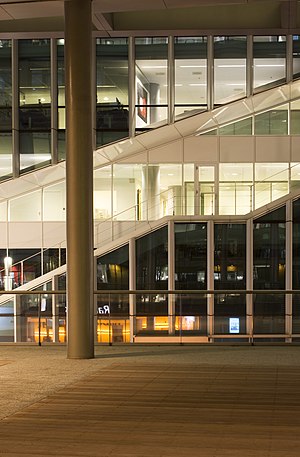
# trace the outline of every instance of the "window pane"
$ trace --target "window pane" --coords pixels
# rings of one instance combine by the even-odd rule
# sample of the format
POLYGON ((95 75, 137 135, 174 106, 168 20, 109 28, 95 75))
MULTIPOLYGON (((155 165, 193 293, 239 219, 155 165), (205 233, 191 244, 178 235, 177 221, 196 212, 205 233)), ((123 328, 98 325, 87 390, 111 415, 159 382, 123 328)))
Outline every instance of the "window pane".
POLYGON ((58 161, 65 160, 65 125, 66 121, 65 104, 65 79, 64 56, 64 39, 57 39, 57 71, 58 93, 58 101, 57 99, 58 110, 58 161))
POLYGON ((14 199, 9 200, 9 220, 13 222, 20 221, 41 221, 41 191, 36 191, 14 199))
POLYGON ((98 220, 108 219, 112 214, 111 204, 112 186, 112 170, 111 166, 107 166, 94 171, 94 218, 98 220))
POLYGON ((293 38, 293 74, 294 78, 299 78, 300 74, 300 36, 298 35, 294 35, 293 38))
MULTIPOLYGON (((214 261, 214 284, 215 290, 229 289, 237 290, 246 288, 246 225, 242 224, 215 224, 214 229, 215 242, 214 261)), ((215 322, 215 333, 224 334, 230 333, 230 319, 238 319, 239 323, 239 333, 245 333, 246 329, 246 296, 237 293, 231 294, 216 294, 214 300, 215 322)))
POLYGON ((241 121, 235 122, 231 124, 219 128, 219 135, 251 135, 252 133, 252 118, 248 118, 241 121))
POLYGON ((1 40, 0 43, 0 118, 0 180, 12 176, 12 70, 11 47, 11 40, 1 40))
POLYGON ((0 108, 0 131, 6 131, 10 132, 12 128, 12 109, 11 111, 12 103, 12 70, 11 47, 11 40, 1 40, 0 45, 0 108))
POLYGON ((254 126, 255 130, 255 135, 287 135, 288 131, 288 105, 283 105, 267 112, 255 115, 255 122, 254 126))
POLYGON ((2 132, 0 134, 0 180, 8 178, 12 176, 12 133, 8 133, 2 132))
POLYGON ((43 193, 43 199, 44 197, 43 206, 43 221, 64 221, 66 218, 66 196, 65 181, 57 184, 50 186, 45 187, 43 193))
MULTIPOLYGON (((253 289, 276 289, 285 289, 285 207, 283 207, 255 220, 253 226, 254 234, 253 241, 254 245, 253 258, 254 275, 253 284, 253 289)), ((285 311, 284 302, 284 295, 263 295, 257 294, 254 298, 254 333, 284 333, 284 315, 285 311)))
POLYGON ((288 193, 288 177, 289 163, 256 163, 255 166, 255 208, 258 208, 288 193))
POLYGON ((97 135, 97 146, 112 142, 128 136, 128 44, 127 39, 123 38, 98 38, 96 41, 96 51, 97 81, 96 93, 97 101, 96 123, 97 135))
POLYGON ((207 108, 207 96, 206 92, 207 80, 207 37, 181 37, 175 39, 174 51, 175 57, 175 105, 176 119, 196 113, 207 108))
POLYGON ((247 46, 247 38, 244 36, 221 36, 217 37, 214 37, 214 101, 215 105, 227 103, 238 98, 244 97, 246 94, 246 68, 247 46))
MULTIPOLYGON (((293 253, 292 257, 293 261, 292 267, 293 281, 293 289, 300 289, 300 199, 293 202, 293 253)), ((293 333, 300 333, 300 297, 298 293, 297 295, 293 295, 293 333)))
POLYGON ((142 201, 143 195, 142 186, 142 182, 144 183, 142 171, 142 165, 128 164, 115 164, 113 167, 113 193, 114 199, 113 203, 114 207, 113 213, 116 220, 139 220, 142 216, 142 201))
POLYGON ((295 100, 297 101, 291 102, 290 115, 290 134, 293 135, 300 135, 300 100, 295 100))
MULTIPOLYGON (((194 290, 201 289, 205 290, 207 287, 207 225, 199 222, 194 224, 175 224, 175 288, 182 290, 194 290)), ((176 296, 175 305, 175 309, 177 320, 175 327, 177 331, 181 328, 182 331, 195 332, 202 334, 206 334, 207 300, 206 295, 190 295, 181 294, 176 296)))
MULTIPOLYGON (((168 290, 168 231, 167 226, 163 228, 155 231, 146 236, 136 240, 136 251, 137 289, 141 289, 168 290)), ((137 315, 142 315, 147 316, 146 329, 151 330, 158 329, 155 324, 156 316, 168 316, 168 296, 164 294, 145 294, 137 296, 136 309, 137 315)), ((159 325, 165 325, 163 322, 159 325)))
MULTIPOLYGON (((129 251, 128 244, 122 247, 97 258, 97 289, 102 290, 129 290, 129 251)), ((103 318, 106 315, 128 315, 129 311, 129 301, 128 294, 113 295, 99 294, 97 300, 98 312, 103 318)))
POLYGON ((20 132, 20 167, 21 171, 29 171, 50 164, 51 160, 51 133, 33 132, 20 132))
POLYGON ((49 163, 51 156, 51 137, 50 133, 51 125, 51 90, 50 47, 50 39, 33 39, 31 40, 19 40, 19 101, 20 105, 19 116, 20 139, 21 171, 27 171, 49 163))
POLYGON ((285 82, 286 72, 286 36, 276 36, 255 36, 253 42, 254 77, 254 88, 264 87, 264 89, 273 87, 274 86, 285 82))
POLYGON ((168 46, 168 38, 140 38, 136 40, 136 130, 141 131, 156 127, 165 124, 167 120, 167 74, 168 70, 167 66, 168 46))

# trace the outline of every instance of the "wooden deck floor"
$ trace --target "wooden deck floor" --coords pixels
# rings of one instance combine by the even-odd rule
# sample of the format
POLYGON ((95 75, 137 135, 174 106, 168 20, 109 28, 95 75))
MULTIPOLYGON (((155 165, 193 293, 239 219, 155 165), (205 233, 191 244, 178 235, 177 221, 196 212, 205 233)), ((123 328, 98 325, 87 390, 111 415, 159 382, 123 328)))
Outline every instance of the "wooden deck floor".
POLYGON ((129 361, 125 363, 115 363, 84 379, 32 405, 0 422, 0 457, 59 456, 68 456, 177 457, 300 457, 300 367, 267 367, 207 365, 203 366, 188 364, 153 364, 129 361))

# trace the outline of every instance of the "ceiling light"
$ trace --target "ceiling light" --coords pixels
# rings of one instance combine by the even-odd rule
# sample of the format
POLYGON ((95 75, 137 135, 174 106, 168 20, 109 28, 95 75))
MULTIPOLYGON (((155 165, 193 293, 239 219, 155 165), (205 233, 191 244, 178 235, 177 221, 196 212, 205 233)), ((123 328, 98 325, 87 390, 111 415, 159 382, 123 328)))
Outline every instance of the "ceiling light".
POLYGON ((193 83, 189 84, 189 86, 206 86, 206 84, 204 83, 193 83))
POLYGON ((141 68, 146 69, 167 69, 167 66, 165 65, 154 65, 152 66, 141 66, 141 68))
POLYGON ((217 65, 218 68, 245 68, 245 64, 235 64, 229 65, 231 64, 226 64, 222 65, 217 65))
POLYGON ((285 64, 255 64, 255 67, 261 67, 259 68, 268 67, 285 67, 285 64))
POLYGON ((206 68, 206 65, 180 65, 180 68, 206 68))

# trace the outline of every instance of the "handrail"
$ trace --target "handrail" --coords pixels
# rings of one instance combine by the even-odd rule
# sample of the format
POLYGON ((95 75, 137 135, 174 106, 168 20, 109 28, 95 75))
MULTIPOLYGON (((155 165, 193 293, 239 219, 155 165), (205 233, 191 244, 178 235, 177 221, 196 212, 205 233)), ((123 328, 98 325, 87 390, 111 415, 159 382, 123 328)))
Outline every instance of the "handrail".
MULTIPOLYGON (((93 291, 93 295, 143 295, 147 294, 152 295, 156 294, 165 295, 172 295, 176 294, 181 295, 216 295, 220 294, 231 295, 231 294, 238 295, 294 295, 300 294, 300 289, 271 289, 267 290, 263 289, 226 289, 214 290, 210 289, 202 290, 197 289, 195 290, 190 289, 186 290, 179 289, 177 290, 146 289, 124 290, 125 289, 115 290, 117 289, 111 290, 98 289, 93 291)), ((67 290, 58 290, 54 289, 52 290, 22 290, 0 291, 0 295, 27 295, 34 294, 32 295, 47 294, 60 294, 62 295, 67 294, 67 290)))

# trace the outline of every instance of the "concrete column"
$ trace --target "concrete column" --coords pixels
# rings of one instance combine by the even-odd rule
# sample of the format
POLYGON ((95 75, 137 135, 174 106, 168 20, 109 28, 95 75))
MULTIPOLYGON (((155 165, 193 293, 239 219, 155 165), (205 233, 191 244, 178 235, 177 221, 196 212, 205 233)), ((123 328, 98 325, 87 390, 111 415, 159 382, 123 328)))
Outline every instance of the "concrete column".
POLYGON ((91 57, 92 33, 91 8, 91 0, 66 0, 65 5, 65 67, 66 89, 66 133, 67 145, 66 168, 67 198, 67 301, 68 337, 68 358, 92 358, 94 354, 93 311, 93 179, 92 122, 91 91, 91 70, 92 66, 91 57))

